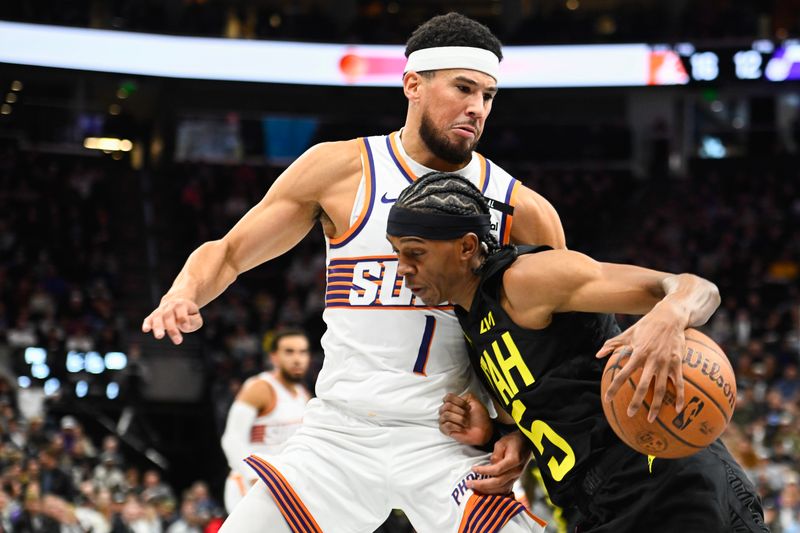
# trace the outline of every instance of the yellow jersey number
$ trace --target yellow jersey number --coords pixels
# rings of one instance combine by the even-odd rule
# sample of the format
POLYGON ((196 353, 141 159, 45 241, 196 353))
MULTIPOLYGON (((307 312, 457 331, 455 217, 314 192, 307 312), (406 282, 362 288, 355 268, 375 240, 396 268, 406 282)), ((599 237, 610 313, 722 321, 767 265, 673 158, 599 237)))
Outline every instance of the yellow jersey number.
MULTIPOLYGON (((547 465, 550 471, 552 478, 556 481, 561 481, 568 472, 574 467, 576 460, 574 452, 569 444, 545 422, 540 420, 534 420, 529 430, 522 426, 522 419, 526 408, 520 400, 514 400, 512 406, 512 416, 515 421, 522 432, 527 436, 537 449, 540 455, 544 453, 544 448, 543 441, 546 439, 559 449, 565 453, 565 457, 559 462, 554 456, 548 460, 547 465)), ((541 469, 543 465, 539 465, 541 469)))

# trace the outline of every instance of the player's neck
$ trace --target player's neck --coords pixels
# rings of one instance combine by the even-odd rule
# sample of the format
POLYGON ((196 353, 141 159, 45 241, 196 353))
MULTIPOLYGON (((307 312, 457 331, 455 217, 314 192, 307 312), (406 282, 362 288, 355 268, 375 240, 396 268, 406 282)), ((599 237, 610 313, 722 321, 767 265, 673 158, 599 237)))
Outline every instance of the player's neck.
POLYGON ((418 128, 407 123, 400 133, 400 141, 402 148, 408 156, 421 165, 442 172, 454 172, 464 168, 470 161, 458 164, 453 164, 435 156, 418 132, 418 128))
POLYGON ((474 274, 464 278, 464 281, 453 291, 453 295, 450 301, 468 311, 469 311, 480 283, 480 277, 474 274))
POLYGON ((276 379, 288 390, 293 393, 296 393, 296 388, 297 382, 290 380, 279 370, 275 370, 273 374, 276 379))

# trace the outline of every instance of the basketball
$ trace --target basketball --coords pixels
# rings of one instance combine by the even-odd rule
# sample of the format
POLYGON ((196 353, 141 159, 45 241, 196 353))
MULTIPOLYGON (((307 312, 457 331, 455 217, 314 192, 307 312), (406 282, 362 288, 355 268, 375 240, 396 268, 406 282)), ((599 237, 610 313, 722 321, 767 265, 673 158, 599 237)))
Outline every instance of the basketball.
MULTIPOLYGON (((682 370, 685 384, 684 409, 680 414, 675 411, 675 389, 671 381, 667 381, 667 390, 657 419, 652 423, 648 423, 647 418, 653 395, 653 384, 649 389, 642 406, 632 418, 627 415, 627 410, 642 372, 641 368, 637 369, 618 392, 611 402, 602 401, 605 416, 613 429, 623 442, 643 454, 664 458, 677 458, 691 455, 711 444, 724 431, 733 414, 736 398, 736 386, 734 373, 730 363, 721 348, 709 337, 694 329, 687 329, 685 351, 682 362, 682 370)), ((605 393, 617 372, 623 368, 631 354, 617 351, 608 358, 601 381, 601 398, 605 398, 605 393)))

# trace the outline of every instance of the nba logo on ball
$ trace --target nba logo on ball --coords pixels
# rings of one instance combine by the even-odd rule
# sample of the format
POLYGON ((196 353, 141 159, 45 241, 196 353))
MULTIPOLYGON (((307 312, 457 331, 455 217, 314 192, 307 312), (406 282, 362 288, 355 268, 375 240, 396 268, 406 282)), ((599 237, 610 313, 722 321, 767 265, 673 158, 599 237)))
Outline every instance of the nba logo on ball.
MULTIPOLYGON (((632 417, 628 417, 626 411, 642 373, 641 367, 633 373, 611 402, 602 402, 605 415, 610 425, 619 438, 629 446, 642 453, 662 458, 675 458, 688 456, 706 447, 719 437, 729 423, 735 406, 736 390, 735 377, 730 363, 721 348, 710 338, 694 329, 686 329, 686 348, 682 362, 686 403, 681 413, 675 411, 675 390, 670 381, 658 417, 652 424, 647 421, 653 390, 652 384, 641 409, 632 417)), ((620 351, 610 355, 603 373, 601 384, 601 399, 617 372, 622 369, 630 357, 630 352, 620 351)))
POLYGON ((673 419, 672 423, 675 428, 679 430, 682 430, 686 428, 702 410, 704 406, 704 402, 700 400, 697 396, 693 396, 689 401, 682 411, 673 419))

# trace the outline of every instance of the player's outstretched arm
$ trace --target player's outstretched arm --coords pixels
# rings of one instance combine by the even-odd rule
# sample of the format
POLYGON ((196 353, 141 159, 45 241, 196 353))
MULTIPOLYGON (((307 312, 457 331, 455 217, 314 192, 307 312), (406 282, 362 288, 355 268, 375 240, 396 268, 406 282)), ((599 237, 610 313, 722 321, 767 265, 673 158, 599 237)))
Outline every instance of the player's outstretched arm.
POLYGON ((182 334, 195 331, 203 325, 199 309, 222 293, 240 274, 284 253, 293 247, 306 235, 329 204, 353 200, 346 197, 347 178, 360 175, 359 149, 355 141, 318 144, 297 159, 275 182, 260 202, 248 211, 222 239, 204 243, 191 254, 169 290, 162 298, 160 304, 143 322, 142 331, 161 339, 166 333, 175 345, 182 342, 182 334))
POLYGON ((511 232, 511 239, 513 243, 521 245, 548 245, 556 249, 566 248, 565 234, 558 214, 553 206, 542 196, 529 188, 520 185, 518 188, 511 232))
POLYGON ((504 287, 513 320, 523 327, 540 328, 548 324, 553 313, 573 311, 633 314, 645 314, 639 322, 621 335, 609 341, 597 354, 601 358, 623 345, 632 350, 631 359, 617 375, 609 388, 609 400, 633 371, 641 367, 644 372, 627 411, 632 415, 640 408, 650 384, 654 382, 654 394, 648 418, 653 421, 660 410, 668 379, 672 380, 676 390, 676 410, 682 410, 684 393, 681 361, 685 346, 685 328, 704 324, 718 306, 720 299, 717 287, 711 282, 690 274, 675 275, 634 266, 597 262, 582 254, 561 249, 525 256, 505 273, 504 287))

